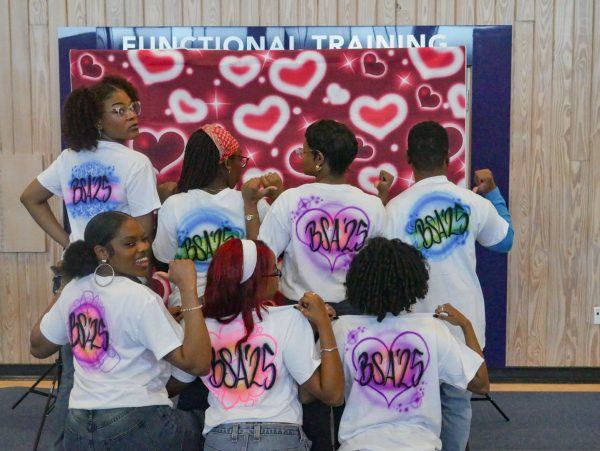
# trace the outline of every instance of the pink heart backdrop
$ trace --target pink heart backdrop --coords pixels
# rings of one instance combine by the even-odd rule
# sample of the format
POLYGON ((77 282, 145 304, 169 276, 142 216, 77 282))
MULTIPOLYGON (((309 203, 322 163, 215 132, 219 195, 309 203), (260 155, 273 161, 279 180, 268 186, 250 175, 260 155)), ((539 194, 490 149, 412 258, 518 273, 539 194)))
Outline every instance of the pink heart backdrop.
POLYGON ((359 143, 358 157, 349 169, 350 182, 369 192, 375 193, 373 186, 380 169, 385 169, 397 176, 392 190, 394 195, 413 184, 412 172, 406 162, 407 135, 412 125, 425 120, 436 120, 447 128, 450 139, 450 179, 457 183, 465 183, 465 119, 466 113, 465 52, 463 47, 441 48, 272 51, 141 50, 137 51, 72 50, 70 54, 72 88, 97 82, 106 74, 118 74, 130 80, 138 89, 143 105, 139 136, 130 146, 148 155, 157 170, 159 183, 179 179, 186 138, 202 124, 216 121, 232 132, 242 144, 243 152, 252 158, 242 179, 268 171, 278 170, 289 188, 311 180, 299 172, 299 162, 292 149, 303 145, 305 127, 318 119, 329 118, 344 122, 356 133, 359 143))

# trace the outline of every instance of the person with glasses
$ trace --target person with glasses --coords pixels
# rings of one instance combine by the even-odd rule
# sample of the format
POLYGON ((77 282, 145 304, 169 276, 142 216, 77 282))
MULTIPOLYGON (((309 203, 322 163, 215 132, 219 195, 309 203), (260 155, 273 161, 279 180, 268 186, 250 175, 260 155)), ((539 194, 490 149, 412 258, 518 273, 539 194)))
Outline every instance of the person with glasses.
MULTIPOLYGON (((357 153, 357 140, 351 130, 344 124, 331 120, 319 120, 306 128, 304 146, 296 151, 304 174, 315 177, 314 182, 284 191, 273 204, 261 226, 258 238, 266 243, 277 256, 283 254, 281 292, 289 302, 294 303, 300 299, 305 291, 315 291, 341 315, 353 311, 345 300, 346 295, 344 283, 347 271, 354 256, 365 244, 369 237, 383 235, 385 223, 385 209, 380 199, 347 183, 346 174, 357 153)), ((330 427, 330 410, 318 402, 305 407, 305 423, 307 434, 313 442, 313 449, 323 450, 332 449, 330 427)))
POLYGON ((275 256, 262 241, 232 239, 221 246, 214 256, 209 268, 203 311, 211 340, 212 354, 210 372, 201 379, 210 392, 204 427, 205 449, 229 451, 240 450, 309 450, 310 444, 302 429, 302 408, 299 398, 299 391, 331 405, 338 405, 343 399, 343 373, 340 359, 327 309, 321 298, 313 292, 303 293, 297 306, 273 306, 280 274, 275 256), (310 320, 320 335, 320 352, 315 347, 310 320))
POLYGON ((83 232, 89 219, 102 212, 117 210, 130 214, 140 222, 149 237, 153 236, 154 213, 160 206, 156 185, 156 174, 148 157, 124 145, 138 136, 141 104, 135 87, 125 79, 113 76, 106 76, 97 84, 76 89, 66 99, 63 112, 63 135, 69 148, 63 151, 51 165, 33 180, 21 195, 21 201, 35 220, 46 233, 65 248, 72 242, 83 238, 83 232), (60 196, 64 199, 71 232, 69 236, 49 207, 48 200, 54 195, 60 196))
MULTIPOLYGON (((56 160, 30 183, 21 195, 21 201, 33 218, 50 237, 65 248, 72 242, 83 239, 86 226, 91 219, 102 212, 120 211, 135 217, 151 240, 153 235, 154 213, 160 206, 156 185, 156 175, 150 160, 143 154, 124 145, 138 136, 141 105, 135 87, 125 79, 114 76, 107 76, 95 85, 75 89, 66 99, 63 110, 63 136, 69 148, 63 150, 56 160), (70 236, 50 208, 48 201, 54 194, 63 198, 71 231, 70 236)), ((47 429, 57 435, 49 439, 60 449, 66 416, 69 394, 73 385, 73 359, 71 345, 61 347, 62 372, 60 389, 55 407, 48 419, 47 429)))

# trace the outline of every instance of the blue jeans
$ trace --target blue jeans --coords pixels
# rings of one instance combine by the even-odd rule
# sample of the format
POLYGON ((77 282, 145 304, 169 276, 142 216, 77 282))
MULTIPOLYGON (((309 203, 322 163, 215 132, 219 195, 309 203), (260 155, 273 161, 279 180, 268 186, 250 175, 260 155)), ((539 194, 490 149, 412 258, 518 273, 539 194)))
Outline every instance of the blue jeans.
POLYGON ((442 410, 442 427, 441 436, 442 446, 444 451, 465 451, 469 438, 472 413, 471 404, 471 392, 467 390, 463 390, 447 384, 442 383, 440 387, 440 391, 442 410))
POLYGON ((311 443, 304 433, 300 425, 285 423, 233 423, 229 424, 222 424, 210 430, 206 436, 204 448, 205 451, 255 451, 288 450, 306 451, 310 450, 311 443))
POLYGON ((191 413, 172 409, 168 406, 149 406, 145 407, 93 410, 70 409, 65 426, 64 450, 74 450, 197 450, 201 449, 202 436, 198 419, 191 413))

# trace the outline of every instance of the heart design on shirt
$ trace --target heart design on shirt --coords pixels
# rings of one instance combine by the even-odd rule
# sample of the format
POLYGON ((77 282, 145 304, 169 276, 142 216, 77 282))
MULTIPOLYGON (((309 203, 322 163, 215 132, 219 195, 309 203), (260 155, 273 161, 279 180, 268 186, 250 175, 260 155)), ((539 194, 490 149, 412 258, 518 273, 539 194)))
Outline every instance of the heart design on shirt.
POLYGON ((436 78, 447 77, 455 73, 462 68, 464 69, 464 51, 462 47, 451 47, 447 48, 431 47, 422 47, 418 48, 409 48, 408 53, 416 69, 424 80, 428 80, 436 78))
POLYGON ((175 79, 183 71, 184 65, 184 58, 180 51, 176 50, 138 50, 136 51, 128 51, 127 54, 132 66, 143 80, 144 84, 149 85, 175 79))
POLYGON ((264 98, 259 105, 248 103, 244 104, 236 109, 233 116, 233 122, 237 130, 242 134, 250 138, 270 144, 288 123, 290 116, 290 109, 288 103, 281 97, 272 95, 264 98))
POLYGON ((256 323, 252 332, 244 343, 236 344, 245 334, 245 327, 242 320, 237 319, 228 324, 222 324, 217 332, 209 331, 212 351, 211 368, 209 375, 202 378, 206 386, 219 401, 223 409, 229 410, 241 404, 251 408, 276 382, 278 370, 275 364, 278 351, 278 346, 274 337, 264 333, 261 325, 256 323))
MULTIPOLYGON (((388 409, 396 399, 405 393, 416 391, 427 370, 430 360, 430 351, 423 337, 415 332, 407 331, 399 334, 390 342, 377 337, 365 337, 356 344, 352 351, 352 364, 356 371, 355 380, 359 385, 383 398, 388 409)), ((432 390, 438 387, 431 387, 432 390)))
POLYGON ((258 58, 252 55, 247 55, 240 57, 229 55, 219 61, 219 70, 223 77, 235 85, 240 88, 244 86, 256 78, 259 73, 261 68, 261 64, 258 58))
POLYGON ((323 78, 326 72, 326 62, 324 58, 320 53, 312 51, 302 51, 295 59, 287 58, 279 58, 272 63, 269 71, 269 75, 272 85, 281 92, 305 99, 309 98, 313 91, 323 78))
POLYGON ((306 245, 311 254, 317 257, 313 260, 318 264, 326 263, 326 269, 333 273, 336 269, 347 269, 356 253, 363 247, 369 235, 370 229, 370 220, 365 211, 357 207, 351 206, 341 208, 324 205, 320 207, 303 209, 301 204, 300 211, 295 221, 296 235, 299 241, 306 245))
POLYGON ((370 134, 379 140, 383 139, 391 132, 401 125, 407 116, 408 111, 408 107, 404 98, 399 95, 394 93, 383 95, 380 99, 376 99, 370 96, 360 96, 353 101, 350 107, 350 118, 354 125, 365 132, 370 134))

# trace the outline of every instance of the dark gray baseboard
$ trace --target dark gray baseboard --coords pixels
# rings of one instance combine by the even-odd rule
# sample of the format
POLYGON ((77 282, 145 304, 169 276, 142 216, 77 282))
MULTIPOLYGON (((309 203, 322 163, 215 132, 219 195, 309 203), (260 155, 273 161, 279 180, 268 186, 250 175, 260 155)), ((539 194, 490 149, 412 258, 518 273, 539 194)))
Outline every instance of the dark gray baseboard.
MULTIPOLYGON (((490 379, 492 383, 549 383, 600 384, 600 367, 508 367, 504 368, 489 368, 490 379)), ((37 378, 51 366, 47 364, 0 364, 0 379, 37 378)), ((52 373, 47 377, 51 379, 52 373)))

